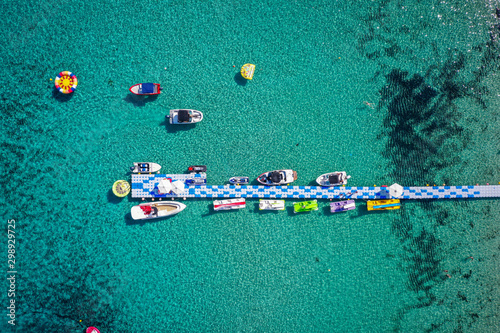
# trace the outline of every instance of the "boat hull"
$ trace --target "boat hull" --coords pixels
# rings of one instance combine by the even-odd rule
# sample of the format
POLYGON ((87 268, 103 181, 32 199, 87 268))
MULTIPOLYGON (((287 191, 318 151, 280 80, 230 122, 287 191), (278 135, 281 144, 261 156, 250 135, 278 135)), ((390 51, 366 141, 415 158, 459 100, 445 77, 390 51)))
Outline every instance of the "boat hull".
POLYGON ((285 200, 272 200, 260 199, 259 202, 259 210, 285 210, 285 200))
POLYGON ((236 199, 219 200, 215 200, 213 201, 214 211, 228 210, 239 209, 245 208, 246 206, 245 198, 234 198, 236 199))
POLYGON ((97 328, 93 327, 89 327, 86 329, 86 333, 100 333, 100 332, 97 328))
POLYGON ((367 201, 367 208, 369 211, 376 210, 393 210, 400 209, 400 200, 398 199, 392 199, 388 200, 377 200, 367 201))
POLYGON ((347 179, 351 178, 349 177, 351 176, 347 176, 346 172, 342 171, 342 172, 335 171, 337 172, 334 172, 323 174, 316 179, 316 182, 321 186, 329 186, 327 187, 333 186, 337 186, 346 185, 347 183, 347 179), (329 179, 331 175, 332 176, 336 176, 334 175, 341 177, 342 181, 341 181, 334 183, 330 183, 329 179))
POLYGON ((142 84, 144 83, 138 83, 140 84, 136 84, 129 88, 129 91, 134 94, 137 95, 157 95, 161 93, 161 89, 160 84, 155 83, 153 84, 154 86, 153 92, 142 92, 142 84))
POLYGON ((135 220, 145 220, 156 219, 174 215, 177 214, 186 208, 186 205, 180 202, 170 201, 171 202, 166 202, 146 203, 132 207, 131 212, 132 218, 135 220), (151 208, 151 213, 147 213, 148 210, 147 207, 151 208))
POLYGON ((191 173, 205 173, 207 171, 207 167, 204 165, 193 165, 188 167, 188 172, 191 173))
POLYGON ((169 115, 165 116, 169 119, 169 124, 185 125, 194 124, 202 121, 203 119, 203 113, 197 110, 189 109, 171 109, 169 115), (179 111, 188 111, 190 116, 190 117, 189 121, 183 121, 179 116, 179 111))
POLYGON ((130 168, 133 173, 155 173, 160 171, 161 167, 159 164, 151 162, 134 162, 134 167, 130 168))
POLYGON ((330 209, 331 213, 344 212, 350 210, 354 210, 355 208, 355 201, 353 200, 344 200, 346 201, 331 202, 330 205, 330 209))
POLYGON ((274 186, 279 185, 286 185, 291 183, 297 179, 297 172, 293 170, 289 169, 285 169, 283 170, 277 170, 266 172, 260 175, 257 179, 258 182, 264 185, 274 186), (281 175, 282 179, 278 181, 274 181, 271 177, 273 173, 278 173, 281 175))

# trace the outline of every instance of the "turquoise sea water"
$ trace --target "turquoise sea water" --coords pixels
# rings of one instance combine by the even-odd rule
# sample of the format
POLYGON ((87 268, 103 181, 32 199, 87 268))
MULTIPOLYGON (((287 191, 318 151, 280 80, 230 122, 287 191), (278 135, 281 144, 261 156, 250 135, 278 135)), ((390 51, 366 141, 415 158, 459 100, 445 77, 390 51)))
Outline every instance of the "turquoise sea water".
POLYGON ((400 211, 368 213, 364 202, 358 202, 356 211, 330 215, 327 202, 320 202, 320 211, 295 216, 289 205, 287 212, 258 212, 257 201, 248 200, 246 210, 214 213, 209 200, 187 200, 188 207, 179 215, 155 222, 137 223, 130 219, 130 208, 138 202, 129 198, 117 200, 109 190, 116 179, 129 179, 128 168, 135 160, 160 162, 165 173, 182 173, 191 164, 207 164, 209 184, 222 184, 233 175, 255 177, 265 171, 283 168, 298 170, 297 185, 310 185, 322 173, 344 169, 352 176, 348 185, 491 184, 500 182, 500 81, 498 77, 500 31, 493 1, 207 1, 88 1, 72 4, 58 0, 49 2, 20 1, 2 5, 3 36, 0 80, 1 108, 1 197, 5 272, 15 269, 15 296, 9 296, 10 280, 3 279, 1 332, 83 332, 86 326, 96 326, 103 332, 496 332, 500 331, 499 200, 405 201, 400 211), (163 117, 173 108, 193 108, 204 112, 205 120, 192 128, 168 126, 163 117), (61 70, 71 70, 79 79, 77 91, 70 97, 54 93, 52 80, 61 70), (164 91, 156 98, 139 98, 128 93, 130 85, 148 81, 161 83, 164 91), (15 219, 15 267, 7 267, 8 226, 15 219), (244 62, 257 64, 254 80, 245 82, 238 73, 244 62), (15 326, 8 323, 7 306, 15 300, 15 326))

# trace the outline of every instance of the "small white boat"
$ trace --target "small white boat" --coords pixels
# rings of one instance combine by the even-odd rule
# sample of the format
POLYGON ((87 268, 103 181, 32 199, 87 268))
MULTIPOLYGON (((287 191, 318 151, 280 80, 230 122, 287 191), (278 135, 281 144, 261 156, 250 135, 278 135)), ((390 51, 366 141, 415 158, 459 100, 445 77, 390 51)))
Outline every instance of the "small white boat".
POLYGON ((218 200, 214 200, 213 203, 214 207, 214 211, 227 210, 237 209, 241 209, 246 207, 245 198, 234 198, 236 199, 218 200))
POLYGON ((265 185, 285 185, 291 183, 297 179, 297 172, 293 170, 287 169, 285 170, 278 170, 262 173, 257 179, 258 182, 265 185))
POLYGON ((172 201, 167 202, 161 202, 145 203, 135 206, 131 208, 131 215, 134 220, 153 219, 174 215, 180 212, 186 208, 186 205, 180 202, 172 201))
POLYGON ((203 117, 203 113, 199 111, 191 109, 172 109, 171 111, 170 109, 170 114, 165 117, 170 119, 169 120, 170 124, 193 124, 202 121, 203 117))
POLYGON ((150 162, 133 162, 134 166, 129 169, 134 173, 155 173, 160 171, 161 167, 159 164, 150 162))
POLYGON ((321 186, 338 186, 347 184, 347 180, 351 177, 346 174, 347 173, 343 171, 341 172, 337 172, 327 173, 320 176, 316 179, 316 182, 321 186))
POLYGON ((264 199, 260 199, 259 202, 259 210, 285 210, 285 200, 274 200, 264 199))
POLYGON ((229 179, 229 183, 235 185, 244 185, 249 183, 249 177, 244 177, 244 176, 242 177, 232 177, 229 179))

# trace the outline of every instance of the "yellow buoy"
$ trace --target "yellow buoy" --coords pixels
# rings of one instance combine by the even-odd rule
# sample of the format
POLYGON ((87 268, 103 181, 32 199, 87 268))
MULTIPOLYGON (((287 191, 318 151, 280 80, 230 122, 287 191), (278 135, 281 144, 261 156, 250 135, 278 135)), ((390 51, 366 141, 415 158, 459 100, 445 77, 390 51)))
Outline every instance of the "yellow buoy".
POLYGON ((118 197, 123 197, 127 196, 130 192, 131 188, 129 183, 127 181, 123 180, 117 180, 113 185, 112 190, 114 194, 118 197))
POLYGON ((250 80, 252 80, 254 73, 255 69, 255 65, 253 64, 247 64, 249 63, 245 64, 241 67, 241 74, 243 78, 250 80))

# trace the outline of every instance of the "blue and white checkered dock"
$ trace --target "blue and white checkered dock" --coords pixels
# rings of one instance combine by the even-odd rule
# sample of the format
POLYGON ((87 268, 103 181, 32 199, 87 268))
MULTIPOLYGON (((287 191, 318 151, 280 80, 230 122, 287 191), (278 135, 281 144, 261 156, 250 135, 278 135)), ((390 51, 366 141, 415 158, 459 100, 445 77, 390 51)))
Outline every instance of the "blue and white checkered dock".
MULTIPOLYGON (((342 199, 346 198, 357 199, 386 199, 390 198, 387 187, 332 187, 310 186, 272 186, 250 185, 243 186, 227 185, 206 185, 186 186, 184 190, 177 193, 167 194, 158 194, 157 186, 162 178, 169 178, 173 181, 198 178, 207 179, 205 174, 166 174, 134 175, 132 177, 132 198, 234 198, 238 197, 249 198, 275 198, 286 199, 290 198, 301 199, 342 199)), ((439 186, 417 187, 404 187, 403 194, 399 199, 456 199, 479 198, 500 198, 500 185, 484 185, 476 186, 470 185, 468 186, 439 186)))

